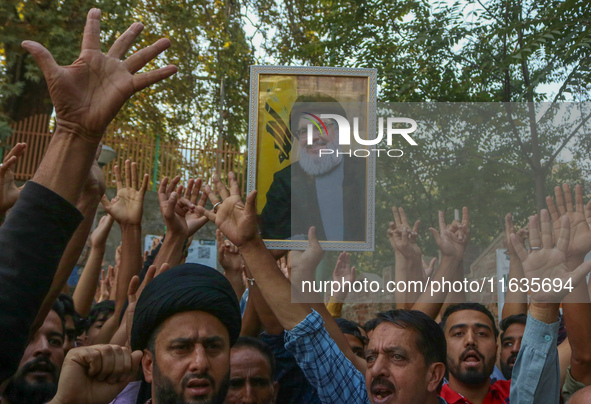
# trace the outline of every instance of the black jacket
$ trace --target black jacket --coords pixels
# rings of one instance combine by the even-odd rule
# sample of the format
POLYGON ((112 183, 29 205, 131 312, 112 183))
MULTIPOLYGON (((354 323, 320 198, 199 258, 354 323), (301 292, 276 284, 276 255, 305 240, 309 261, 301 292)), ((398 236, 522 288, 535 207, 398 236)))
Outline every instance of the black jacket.
MULTIPOLYGON (((317 199, 315 177, 305 173, 297 162, 273 174, 274 178, 267 195, 267 201, 260 217, 260 223, 261 233, 264 239, 281 240, 287 239, 294 235, 301 234, 307 235, 310 226, 316 226, 316 234, 319 240, 326 240, 325 232, 320 214, 320 210, 317 199), (292 227, 292 212, 295 219, 292 227), (292 189, 298 191, 292 196, 292 189), (292 178, 295 182, 292 188, 292 178)), ((367 188, 366 190, 367 159, 345 156, 344 161, 343 200, 344 220, 344 241, 364 241, 366 237, 365 232, 366 202, 367 188)))
POLYGON ((52 191, 29 180, 21 192, 19 199, 4 223, 0 228, 0 383, 13 375, 16 371, 27 344, 29 330, 45 297, 49 290, 59 263, 68 242, 83 218, 79 211, 67 201, 52 191))

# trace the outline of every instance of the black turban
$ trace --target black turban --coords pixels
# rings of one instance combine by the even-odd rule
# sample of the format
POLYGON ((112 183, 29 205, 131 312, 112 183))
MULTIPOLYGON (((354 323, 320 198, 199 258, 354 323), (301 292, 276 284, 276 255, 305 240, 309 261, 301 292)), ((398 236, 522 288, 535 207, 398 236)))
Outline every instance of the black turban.
POLYGON ((133 350, 141 350, 145 349, 152 333, 163 321, 177 313, 189 311, 201 311, 209 313, 217 317, 228 330, 230 338, 230 344, 234 345, 239 336, 241 327, 241 317, 238 301, 232 286, 226 278, 216 270, 209 267, 197 264, 183 264, 168 270, 157 276, 147 285, 141 294, 135 309, 130 343, 133 350))

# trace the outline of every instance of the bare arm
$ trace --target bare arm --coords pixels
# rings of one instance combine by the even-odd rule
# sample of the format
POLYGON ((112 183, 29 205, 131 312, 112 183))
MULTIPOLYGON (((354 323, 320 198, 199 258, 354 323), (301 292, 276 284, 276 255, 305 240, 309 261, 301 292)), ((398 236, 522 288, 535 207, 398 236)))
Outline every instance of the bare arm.
MULTIPOLYGON (((389 240, 395 254, 395 278, 397 282, 423 281, 422 276, 422 271, 421 252, 416 242, 420 221, 418 219, 411 228, 403 208, 397 208, 393 205, 392 210, 395 222, 390 222, 387 233, 389 240)), ((396 308, 401 309, 410 309, 420 296, 420 292, 416 291, 410 291, 402 292, 396 291, 396 308)))
MULTIPOLYGON (((505 218, 505 236, 506 234, 505 246, 508 251, 510 259, 509 281, 512 279, 522 280, 524 276, 522 264, 510 240, 511 234, 516 234, 518 239, 525 248, 525 241, 528 236, 527 229, 515 229, 511 213, 508 213, 505 218)), ((503 319, 516 314, 526 314, 528 309, 527 306, 527 294, 518 288, 514 291, 510 290, 507 291, 505 304, 503 305, 502 318, 503 319)))
POLYGON ((91 246, 90 252, 85 266, 83 270, 79 281, 74 291, 73 296, 74 305, 77 312, 81 317, 87 317, 92 306, 93 300, 101 270, 101 265, 105 250, 107 237, 114 222, 113 218, 107 214, 101 218, 97 227, 90 236, 91 246))
POLYGON ((45 155, 32 180, 50 189, 71 203, 75 204, 86 180, 98 145, 107 126, 115 116, 124 103, 136 92, 175 73, 177 69, 172 65, 153 71, 136 75, 135 73, 156 56, 170 46, 170 41, 163 38, 151 46, 133 54, 124 61, 121 60, 143 28, 142 24, 136 22, 116 41, 106 55, 101 52, 100 41, 100 9, 91 9, 88 14, 80 56, 71 66, 58 66, 49 51, 34 41, 25 41, 21 44, 35 59, 42 71, 47 82, 56 115, 56 129, 45 155))
MULTIPOLYGON (((216 213, 200 208, 203 213, 216 224, 227 238, 240 248, 246 264, 252 273, 265 300, 282 325, 287 330, 291 330, 305 319, 312 312, 309 304, 295 304, 291 302, 291 293, 297 293, 278 267, 275 259, 265 246, 258 233, 255 202, 256 196, 256 191, 251 192, 246 199, 246 206, 242 201, 239 194, 239 188, 232 173, 230 173, 231 192, 224 187, 220 191, 223 202, 216 213)), ((347 357, 357 366, 364 368, 360 360, 355 360, 355 356, 341 331, 322 302, 313 307, 322 315, 325 322, 325 327, 335 342, 347 357)), ((309 234, 311 249, 322 251, 312 228, 309 234)))
POLYGON ((120 224, 122 237, 121 258, 121 264, 117 272, 117 287, 115 299, 115 312, 104 324, 97 338, 96 343, 108 343, 119 327, 119 321, 127 296, 128 287, 132 278, 139 273, 142 266, 141 241, 141 224, 144 198, 148 183, 148 175, 144 174, 141 186, 138 182, 137 164, 127 160, 125 164, 125 183, 123 183, 119 167, 115 167, 117 187, 117 196, 110 201, 104 196, 102 200, 105 210, 120 224))
MULTIPOLYGON (((463 256, 469 237, 469 214, 468 209, 464 206, 462 221, 461 223, 455 222, 450 227, 446 226, 443 212, 439 211, 439 232, 433 228, 430 229, 440 250, 441 256, 441 261, 438 269, 433 277, 433 282, 441 282, 442 278, 451 279, 457 277, 460 270, 463 256)), ((427 290, 423 293, 412 307, 412 309, 421 311, 435 319, 448 295, 447 291, 439 290, 433 290, 428 286, 427 290)))
POLYGON ((245 291, 245 286, 243 280, 243 260, 240 254, 239 249, 228 240, 224 240, 223 235, 219 229, 216 230, 216 235, 218 251, 218 260, 224 271, 224 275, 229 281, 237 296, 238 300, 240 300, 245 291))
MULTIPOLYGON (((549 196, 546 200, 553 223, 555 235, 559 229, 558 225, 563 217, 568 217, 570 226, 568 249, 566 255, 566 266, 568 270, 573 271, 583 264, 584 257, 591 249, 591 201, 585 207, 583 199, 583 191, 580 185, 575 186, 575 203, 573 204, 571 189, 568 184, 563 184, 563 188, 555 187, 555 193, 556 205, 549 196)), ((565 325, 568 331, 569 340, 572 351, 570 364, 572 377, 576 380, 587 385, 591 384, 591 347, 589 343, 591 339, 591 303, 586 282, 582 281, 576 286, 571 293, 566 296, 563 302, 563 310, 565 325)))
MULTIPOLYGON (((79 199, 104 131, 121 107, 134 93, 175 73, 177 69, 172 66, 140 74, 134 74, 171 44, 166 38, 135 53, 124 61, 121 60, 141 30, 142 24, 135 24, 116 40, 106 56, 100 50, 100 9, 91 9, 88 14, 80 56, 71 66, 58 66, 50 52, 41 45, 31 41, 25 41, 21 44, 34 58, 44 75, 56 115, 56 128, 43 158, 31 182, 31 189, 44 194, 46 199, 36 204, 26 201, 21 204, 34 209, 50 200, 55 201, 58 209, 70 211, 79 199)), ((67 231, 54 240, 59 241, 46 259, 47 265, 39 267, 37 258, 18 252, 20 259, 17 263, 5 266, 2 272, 11 274, 10 282, 1 282, 2 310, 10 314, 10 304, 20 307, 27 304, 27 311, 17 320, 22 323, 15 327, 8 322, 3 326, 13 328, 12 346, 7 346, 8 355, 2 355, 3 368, 0 372, 0 381, 16 371, 14 358, 18 358, 25 346, 27 334, 22 331, 29 328, 48 291, 58 265, 57 257, 62 256, 68 239, 74 232, 73 227, 82 220, 77 211, 66 217, 48 217, 54 224, 54 229, 60 227, 67 231), (35 288, 23 291, 20 285, 30 284, 30 278, 38 281, 35 288)), ((16 239, 28 248, 39 240, 40 226, 5 229, 5 225, 0 228, 1 235, 16 239)), ((26 219, 16 217, 8 221, 22 226, 26 219)), ((16 212, 23 212, 19 207, 23 194, 15 205, 16 212)))

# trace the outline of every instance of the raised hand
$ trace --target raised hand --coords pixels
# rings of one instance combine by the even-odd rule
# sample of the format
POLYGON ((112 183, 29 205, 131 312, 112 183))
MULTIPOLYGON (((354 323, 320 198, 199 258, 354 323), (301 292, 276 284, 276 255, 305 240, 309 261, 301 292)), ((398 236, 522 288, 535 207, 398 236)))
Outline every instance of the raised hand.
POLYGON ((95 345, 87 347, 76 348, 69 351, 64 361, 60 376, 57 393, 49 404, 92 404, 107 403, 113 400, 136 375, 139 368, 142 352, 138 351, 131 352, 128 348, 117 345, 95 345))
POLYGON ((100 278, 99 297, 98 295, 97 303, 99 303, 106 300, 109 300, 110 294, 110 290, 111 290, 109 282, 109 277, 105 274, 105 270, 103 268, 101 271, 100 278))
MULTIPOLYGON (((566 264, 569 246, 570 222, 567 216, 563 216, 560 220, 560 226, 555 248, 554 240, 548 211, 544 209, 541 213, 541 235, 540 233, 539 220, 537 215, 529 217, 529 228, 531 253, 528 253, 520 242, 518 236, 514 234, 511 235, 511 241, 522 263, 525 276, 530 282, 536 278, 540 284, 546 279, 552 280, 557 279, 561 280, 561 284, 566 285, 568 281, 573 288, 583 280, 588 272, 591 271, 591 262, 583 263, 573 271, 569 270, 566 264)), ((556 287, 553 283, 550 291, 530 287, 532 302, 543 303, 559 303, 570 292, 572 288, 556 287)))
POLYGON ((511 234, 515 234, 520 244, 525 248, 525 242, 529 236, 529 232, 527 228, 523 228, 516 230, 513 222, 513 218, 511 213, 507 213, 505 217, 505 233, 506 237, 504 243, 505 248, 507 248, 510 255, 516 255, 516 252, 511 241, 511 234))
POLYGON ((333 271, 333 282, 342 284, 338 292, 334 292, 334 296, 337 301, 342 302, 345 300, 348 290, 344 288, 344 283, 348 281, 351 285, 355 280, 355 267, 350 267, 350 254, 347 252, 343 252, 338 256, 337 262, 333 271))
POLYGON ((117 194, 110 202, 105 195, 101 200, 107 212, 121 225, 140 225, 142 220, 144 198, 148 184, 148 175, 144 174, 142 184, 138 188, 138 181, 137 164, 127 160, 125 162, 125 184, 123 184, 120 171, 119 166, 114 166, 115 175, 116 175, 117 194))
POLYGON ((300 285, 303 280, 314 281, 317 267, 324 255, 324 252, 317 238, 314 225, 308 230, 308 237, 309 245, 307 249, 303 251, 291 251, 290 255, 291 261, 291 272, 292 282, 296 285, 300 285))
POLYGON ((228 240, 224 240, 223 235, 219 229, 216 229, 216 236, 218 248, 218 260, 223 268, 225 272, 234 273, 242 273, 243 261, 238 248, 232 243, 228 240))
POLYGON ((14 173, 13 169, 18 159, 22 156, 25 151, 27 146, 26 143, 17 143, 5 157, 0 167, 0 216, 4 216, 7 211, 15 204, 18 199, 21 190, 16 186, 14 178, 14 173))
MULTIPOLYGON (((187 223, 184 217, 186 213, 185 208, 180 208, 176 206, 180 201, 180 195, 182 192, 182 186, 176 192, 175 190, 180 180, 180 176, 176 176, 168 185, 169 178, 165 176, 162 180, 159 187, 158 195, 160 210, 166 226, 167 231, 179 234, 182 238, 186 239, 188 236, 188 228, 187 223)), ((187 211, 191 206, 186 206, 187 211)))
POLYGON ((94 247, 104 247, 108 236, 112 227, 114 220, 109 214, 102 216, 96 228, 92 233, 90 237, 91 245, 94 247))
POLYGON ((428 265, 422 256, 421 259, 423 270, 423 280, 427 281, 427 278, 433 275, 435 271, 435 264, 437 260, 437 258, 432 258, 428 265))
POLYGON ((184 212, 184 217, 187 224, 188 233, 188 237, 190 237, 206 224, 209 220, 204 214, 198 211, 193 206, 191 209, 190 205, 202 206, 204 207, 207 201, 207 195, 204 191, 199 198, 199 194, 201 189, 202 181, 200 178, 196 180, 190 179, 188 182, 184 195, 184 202, 182 197, 177 203, 177 213, 184 212), (187 200, 189 204, 186 203, 187 200))
POLYGON ((567 264, 571 268, 578 266, 583 260, 585 256, 591 249, 591 201, 585 206, 583 200, 583 191, 580 185, 575 185, 575 206, 573 207, 572 195, 571 190, 569 185, 565 183, 562 189, 558 186, 555 187, 555 192, 556 206, 550 196, 546 198, 549 213, 553 223, 554 235, 554 240, 557 244, 557 236, 561 227, 561 217, 568 217, 570 223, 569 246, 567 253, 567 264))
POLYGON ((128 30, 117 39, 106 55, 100 51, 100 10, 95 8, 88 12, 80 56, 71 66, 58 66, 50 52, 40 44, 32 41, 25 41, 21 44, 35 59, 45 77, 56 114, 57 124, 98 143, 107 126, 115 116, 126 101, 136 92, 150 85, 169 77, 177 71, 176 67, 171 65, 152 71, 140 74, 134 74, 171 45, 169 39, 161 39, 153 44, 135 53, 125 60, 121 60, 144 27, 141 23, 133 23, 128 30))
POLYGON ((216 208, 210 211, 201 206, 197 206, 196 209, 207 216, 209 220, 215 223, 225 236, 235 245, 240 247, 253 240, 260 239, 257 227, 256 204, 256 190, 251 191, 246 199, 246 205, 242 200, 238 184, 233 173, 231 171, 228 175, 230 190, 222 183, 217 176, 214 176, 214 181, 221 197, 221 201, 213 192, 210 186, 206 186, 205 190, 211 202, 216 208))
MULTIPOLYGON (((278 265, 281 271, 286 278, 291 281, 291 264, 286 257, 287 256, 282 256, 277 262, 278 265)), ((290 257, 289 260, 291 260, 290 257)))
POLYGON ((468 210, 465 206, 463 209, 463 217, 461 223, 453 223, 449 227, 446 225, 443 212, 439 211, 439 232, 433 228, 429 229, 433 235, 442 255, 453 257, 460 260, 462 259, 465 248, 467 246, 470 232, 469 227, 469 214, 468 210))
POLYGON ((416 242, 417 237, 420 224, 420 220, 416 221, 411 230, 407 217, 403 208, 397 208, 393 205, 392 210, 395 221, 389 223, 387 234, 391 245, 397 255, 401 255, 407 259, 420 259, 421 255, 421 251, 416 242))

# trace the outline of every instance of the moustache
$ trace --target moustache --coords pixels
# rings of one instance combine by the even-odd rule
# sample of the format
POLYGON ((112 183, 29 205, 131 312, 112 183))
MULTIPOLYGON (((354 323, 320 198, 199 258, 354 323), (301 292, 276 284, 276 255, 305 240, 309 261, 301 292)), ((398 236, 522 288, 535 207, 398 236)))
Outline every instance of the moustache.
POLYGON ((195 379, 203 380, 207 380, 210 384, 211 386, 215 388, 215 381, 212 376, 206 373, 202 374, 196 374, 192 373, 194 374, 188 374, 183 377, 182 382, 183 389, 186 388, 187 384, 191 381, 195 379))
POLYGON ((383 377, 381 377, 373 380, 370 387, 370 390, 373 390, 374 388, 381 387, 390 390, 391 390, 393 393, 396 389, 392 382, 391 382, 387 379, 383 377))
POLYGON ((22 375, 32 372, 48 372, 53 376, 56 381, 59 376, 59 371, 58 367, 54 364, 46 357, 40 356, 23 365, 21 372, 22 375))
POLYGON ((479 352, 476 348, 474 348, 470 347, 472 348, 467 348, 460 356, 460 360, 462 361, 466 359, 467 356, 471 356, 475 355, 479 357, 480 360, 484 362, 485 358, 483 354, 479 352))
POLYGON ((517 353, 512 353, 507 360, 507 365, 514 365, 518 355, 517 353), (513 361, 512 362, 512 363, 509 362, 513 361))

